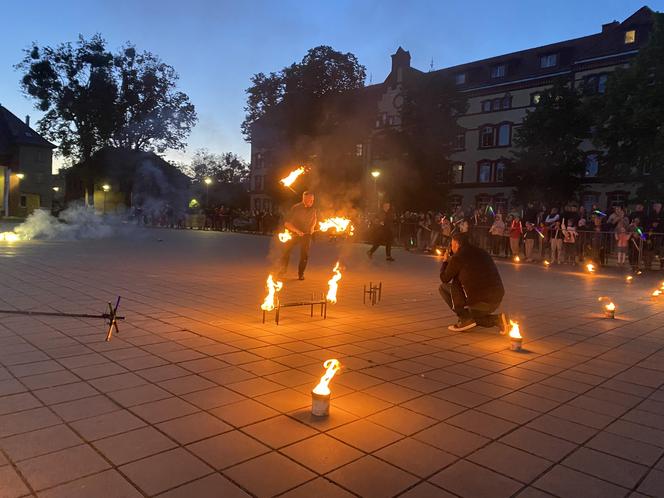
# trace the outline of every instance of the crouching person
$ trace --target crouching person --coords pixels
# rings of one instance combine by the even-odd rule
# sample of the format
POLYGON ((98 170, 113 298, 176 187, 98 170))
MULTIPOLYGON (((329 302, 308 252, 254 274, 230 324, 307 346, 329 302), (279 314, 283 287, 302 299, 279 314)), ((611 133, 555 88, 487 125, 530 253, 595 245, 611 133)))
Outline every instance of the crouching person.
POLYGON ((484 250, 471 244, 465 233, 457 233, 452 236, 451 249, 452 255, 444 254, 440 275, 442 283, 439 288, 441 296, 458 317, 458 322, 447 328, 452 331, 467 331, 478 325, 484 327, 502 326, 502 334, 507 328, 507 317, 503 314, 493 314, 501 304, 504 294, 504 287, 498 270, 491 256, 484 250))

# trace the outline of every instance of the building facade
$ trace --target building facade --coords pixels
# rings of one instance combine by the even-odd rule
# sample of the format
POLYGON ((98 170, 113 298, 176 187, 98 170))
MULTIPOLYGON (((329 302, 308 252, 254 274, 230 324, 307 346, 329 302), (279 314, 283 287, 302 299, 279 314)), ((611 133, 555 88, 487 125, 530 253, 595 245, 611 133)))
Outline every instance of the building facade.
POLYGON ((0 105, 0 217, 26 217, 36 209, 42 208, 50 210, 54 194, 52 178, 52 152, 55 146, 43 138, 29 126, 29 117, 25 122, 21 120, 4 107, 0 105))
MULTIPOLYGON (((371 171, 389 170, 399 158, 386 158, 377 153, 376 140, 387 130, 400 128, 402 121, 402 107, 406 84, 415 84, 434 75, 448 77, 468 99, 468 110, 457 119, 458 131, 453 146, 452 162, 447 185, 431 185, 431 188, 448 189, 449 208, 493 206, 497 210, 509 210, 513 188, 504 181, 504 172, 513 157, 513 138, 528 111, 535 108, 543 91, 562 78, 589 94, 604 94, 608 75, 618 67, 628 65, 648 39, 652 26, 652 11, 644 6, 622 22, 616 21, 603 25, 599 33, 430 72, 422 72, 410 66, 410 54, 400 47, 392 57, 392 69, 385 82, 363 88, 365 105, 371 106, 376 122, 371 128, 358 132, 354 152, 361 156, 366 196, 380 199, 382 178, 372 178, 371 171)), ((585 189, 580 203, 588 206, 595 204, 609 208, 613 205, 625 204, 638 187, 637 182, 606 182, 598 179, 598 156, 601 152, 594 149, 589 141, 580 145, 586 154, 585 189)), ((264 134, 252 146, 251 200, 253 209, 269 209, 273 200, 265 192, 266 171, 270 170, 270 155, 279 145, 278 135, 264 134)), ((410 206, 398 206, 406 210, 410 206)))

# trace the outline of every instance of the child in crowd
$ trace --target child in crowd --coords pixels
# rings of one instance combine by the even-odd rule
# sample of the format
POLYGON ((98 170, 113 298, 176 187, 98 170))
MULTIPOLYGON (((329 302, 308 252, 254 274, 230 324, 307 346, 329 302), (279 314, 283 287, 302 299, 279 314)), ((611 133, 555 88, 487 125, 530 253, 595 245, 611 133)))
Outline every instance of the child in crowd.
POLYGON ((566 226, 563 224, 563 234, 564 238, 563 240, 564 256, 565 262, 570 264, 574 266, 576 265, 576 245, 578 234, 577 230, 572 221, 569 221, 566 226))
POLYGON ((623 266, 626 261, 628 246, 631 235, 627 230, 624 224, 620 223, 617 227, 615 231, 615 239, 617 242, 617 261, 618 265, 623 266))

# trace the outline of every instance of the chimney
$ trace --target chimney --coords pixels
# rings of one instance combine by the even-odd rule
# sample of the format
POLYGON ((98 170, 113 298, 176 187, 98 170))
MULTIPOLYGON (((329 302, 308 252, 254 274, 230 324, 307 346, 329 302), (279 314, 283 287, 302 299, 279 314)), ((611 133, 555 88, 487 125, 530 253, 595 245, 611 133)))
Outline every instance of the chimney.
POLYGON ((618 27, 620 24, 619 22, 614 20, 613 22, 607 23, 602 25, 602 33, 606 33, 618 27))
POLYGON ((30 127, 30 115, 26 115, 25 122, 26 126, 30 127))

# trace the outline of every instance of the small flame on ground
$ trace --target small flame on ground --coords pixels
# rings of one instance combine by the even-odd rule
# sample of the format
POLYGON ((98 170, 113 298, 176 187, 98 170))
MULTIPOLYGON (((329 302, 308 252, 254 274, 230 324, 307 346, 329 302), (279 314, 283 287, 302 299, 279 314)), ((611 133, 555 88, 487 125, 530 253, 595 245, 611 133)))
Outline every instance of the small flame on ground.
POLYGON ((518 322, 516 322, 512 320, 510 320, 510 326, 511 326, 508 336, 512 339, 522 339, 522 336, 521 336, 518 322))
POLYGON ((350 219, 342 217, 331 217, 319 222, 319 231, 326 232, 332 228, 336 233, 340 233, 348 231, 349 235, 353 235, 354 231, 354 227, 351 223, 350 219))
POLYGON ((17 233, 13 232, 0 232, 0 241, 13 242, 19 241, 20 237, 17 233))
POLYGON ((337 262, 333 270, 334 275, 332 277, 328 282, 328 290, 326 300, 331 303, 336 303, 337 301, 338 281, 343 277, 339 269, 339 262, 337 262))
POLYGON ((659 297, 662 293, 663 292, 659 289, 656 289, 652 294, 653 297, 659 297))
POLYGON ((627 283, 631 283, 633 280, 633 276, 629 275, 625 277, 625 279, 627 283))
POLYGON ((546 267, 548 267, 552 264, 547 260, 543 260, 545 261, 543 262, 546 267))
POLYGON ((288 229, 284 229, 284 231, 278 234, 278 238, 280 242, 284 243, 292 239, 292 237, 291 233, 288 229))
POLYGON ((593 263, 588 263, 586 266, 587 271, 591 273, 595 272, 596 267, 595 266, 593 263))
POLYGON ((268 293, 261 305, 261 309, 265 311, 270 311, 274 310, 275 306, 275 299, 276 293, 280 291, 283 287, 283 283, 279 281, 275 282, 273 279, 272 274, 270 274, 267 279, 266 284, 268 291, 268 293))
POLYGON ((300 176, 305 173, 305 168, 302 166, 292 171, 285 177, 278 181, 286 187, 290 187, 296 180, 300 176))
POLYGON ((519 263, 521 260, 519 256, 518 255, 514 257, 513 260, 515 263, 519 263))
POLYGON ((611 312, 615 311, 616 307, 614 303, 612 302, 608 303, 610 304, 605 305, 606 312, 607 311, 611 312))
POLYGON ((441 249, 437 248, 436 247, 435 252, 436 254, 440 256, 441 254, 442 256, 442 252, 441 249))
POLYGON ((340 368, 340 362, 336 359, 329 359, 324 362, 323 366, 326 370, 325 374, 321 378, 319 383, 313 390, 314 393, 320 395, 330 395, 329 383, 336 373, 340 368))

